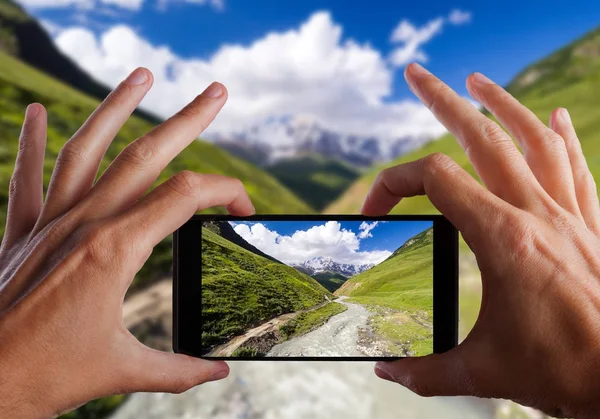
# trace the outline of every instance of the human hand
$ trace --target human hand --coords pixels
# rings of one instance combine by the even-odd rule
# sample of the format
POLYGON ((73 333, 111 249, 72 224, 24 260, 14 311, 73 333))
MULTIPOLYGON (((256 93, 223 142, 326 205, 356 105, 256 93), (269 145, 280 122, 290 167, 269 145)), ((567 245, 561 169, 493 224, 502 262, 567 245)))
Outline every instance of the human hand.
POLYGON ((122 306, 125 293, 136 273, 149 257, 154 246, 188 220, 197 210, 224 205, 233 215, 246 216, 255 212, 240 180, 184 171, 174 176, 145 196, 141 197, 169 162, 200 134, 211 122, 225 103, 227 96, 225 86, 215 83, 174 116, 125 148, 94 185, 94 181, 102 158, 115 135, 151 87, 152 75, 147 69, 138 69, 112 92, 81 128, 65 145, 58 158, 44 203, 42 177, 46 129, 46 112, 40 104, 30 105, 26 112, 14 174, 11 180, 6 231, 0 249, 0 417, 50 417, 102 396, 140 391, 181 392, 204 382, 224 378, 229 372, 227 364, 157 351, 144 347, 122 324, 122 306))
POLYGON ((487 189, 446 155, 436 154, 382 171, 375 181, 362 208, 363 214, 373 216, 387 214, 401 198, 426 194, 434 206, 456 226, 475 255, 481 272, 483 287, 481 311, 473 330, 459 346, 449 352, 376 365, 376 375, 397 382, 422 396, 468 395, 509 399, 540 409, 553 416, 600 417, 600 382, 597 378, 600 368, 600 212, 596 188, 568 113, 564 108, 552 112, 549 128, 501 87, 477 73, 468 77, 467 86, 469 93, 492 113, 521 146, 523 154, 501 128, 421 66, 413 64, 407 67, 405 75, 411 89, 458 140, 487 189))

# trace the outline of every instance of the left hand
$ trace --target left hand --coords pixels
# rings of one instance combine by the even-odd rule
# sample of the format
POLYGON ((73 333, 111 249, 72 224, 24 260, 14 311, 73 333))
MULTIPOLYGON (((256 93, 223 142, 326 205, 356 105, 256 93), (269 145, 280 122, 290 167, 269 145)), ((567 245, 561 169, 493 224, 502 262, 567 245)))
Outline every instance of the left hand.
POLYGON ((153 78, 148 70, 140 68, 116 88, 61 150, 44 202, 42 176, 46 130, 46 112, 40 104, 31 104, 27 110, 11 187, 6 230, 0 250, 0 418, 52 417, 98 397, 141 391, 181 392, 205 382, 224 378, 230 370, 224 362, 203 360, 180 354, 163 353, 144 346, 122 324, 122 305, 125 294, 135 275, 151 255, 153 247, 188 220, 196 211, 215 206, 225 206, 233 215, 246 216, 255 211, 241 181, 227 177, 186 171, 180 172, 146 195, 141 196, 152 184, 166 165, 207 127, 226 102, 227 92, 223 85, 215 82, 177 114, 127 146, 95 183, 99 165, 111 141, 150 88, 153 78))

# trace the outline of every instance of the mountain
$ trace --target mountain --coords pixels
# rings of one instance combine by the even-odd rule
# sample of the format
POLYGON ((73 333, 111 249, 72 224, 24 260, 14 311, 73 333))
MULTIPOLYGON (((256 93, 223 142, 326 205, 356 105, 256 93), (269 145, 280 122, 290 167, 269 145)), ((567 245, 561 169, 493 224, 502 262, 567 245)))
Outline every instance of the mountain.
POLYGON ((402 356, 418 356, 432 353, 433 346, 433 234, 430 228, 410 238, 389 257, 376 266, 351 278, 335 291, 334 295, 351 297, 348 301, 369 306, 374 314, 370 321, 374 336, 382 336, 386 353, 402 356))
MULTIPOLYGON (((542 121, 547 121, 552 110, 558 107, 566 107, 569 111, 579 135, 584 153, 591 171, 596 179, 600 179, 600 101, 597 93, 600 89, 600 27, 546 58, 526 68, 508 84, 507 89, 526 106, 530 108, 542 121)), ((366 194, 379 171, 386 167, 415 160, 434 152, 441 152, 447 154, 477 179, 476 175, 464 152, 451 135, 445 135, 439 140, 428 143, 418 150, 409 153, 387 164, 374 167, 355 182, 341 197, 326 208, 325 213, 356 213, 360 208, 366 194)), ((391 213, 438 213, 426 197, 421 196, 402 200, 391 213)))
POLYGON ((307 154, 292 158, 282 159, 264 168, 266 170, 293 191, 313 208, 320 211, 333 201, 357 179, 360 174, 358 170, 340 161, 328 159, 312 154, 307 154))
POLYGON ((382 306, 399 306, 403 308, 410 308, 413 302, 421 307, 420 303, 425 299, 432 299, 433 275, 433 228, 429 228, 407 240, 402 246, 397 249, 385 260, 379 264, 347 280, 334 294, 356 297, 364 297, 373 303, 379 300, 382 306), (389 304, 388 300, 393 300, 398 304, 389 304))
MULTIPOLYGON (((106 97, 110 90, 96 81, 81 69, 73 62, 59 51, 46 31, 34 18, 30 16, 18 5, 11 0, 0 0, 0 50, 46 73, 76 89, 98 99, 106 97)), ((137 110, 136 114, 151 122, 156 124, 160 122, 159 118, 146 111, 137 110)))
MULTIPOLYGON (((18 139, 26 105, 38 100, 48 108, 49 124, 45 165, 44 181, 47 186, 56 157, 64 143, 81 125, 100 102, 86 95, 0 51, 0 137, 1 146, 0 161, 0 236, 4 231, 9 182, 18 146, 18 139)), ((239 178, 243 181, 258 213, 309 213, 312 209, 303 202, 272 176, 254 165, 234 157, 212 144, 202 141, 194 141, 162 172, 154 186, 164 181, 175 173, 187 169, 198 172, 223 174, 239 178)), ((158 246, 135 280, 133 288, 137 287, 169 274, 171 267, 171 247, 169 238, 158 246)), ((113 158, 129 143, 152 129, 155 125, 137 116, 133 116, 118 133, 101 164, 101 170, 105 169, 113 158)), ((222 208, 206 211, 214 213, 225 212, 222 208)))
POLYGON ((244 248, 234 242, 241 243, 242 237, 234 238, 235 242, 226 239, 203 227, 202 234, 202 310, 203 322, 202 341, 206 346, 206 350, 235 336, 276 316, 314 306, 334 296, 313 278, 293 268, 266 258, 244 248))
POLYGON ((343 264, 333 261, 331 257, 314 257, 294 267, 299 270, 307 272, 312 276, 319 273, 328 271, 334 273, 339 274, 345 277, 351 277, 375 266, 374 264, 365 264, 361 265, 343 264))
POLYGON ((409 136, 397 138, 380 138, 376 136, 371 136, 344 134, 321 126, 315 121, 304 118, 272 118, 262 123, 253 125, 244 131, 227 135, 215 134, 209 139, 234 154, 248 158, 258 165, 267 166, 282 160, 289 160, 308 153, 318 155, 327 160, 335 160, 344 162, 354 167, 368 167, 378 162, 388 161, 421 145, 431 138, 423 136, 409 136))
POLYGON ((246 240, 236 233, 231 224, 225 221, 207 221, 202 223, 202 227, 216 234, 248 251, 277 263, 283 263, 273 257, 264 253, 257 248, 246 241, 246 240))
POLYGON ((331 292, 333 292, 342 286, 346 282, 347 278, 341 274, 329 271, 325 271, 323 272, 317 273, 312 276, 316 281, 324 287, 331 292))
POLYGON ((392 253, 386 260, 389 260, 399 256, 409 251, 412 251, 424 246, 431 245, 433 244, 433 226, 416 235, 407 240, 404 244, 392 253))

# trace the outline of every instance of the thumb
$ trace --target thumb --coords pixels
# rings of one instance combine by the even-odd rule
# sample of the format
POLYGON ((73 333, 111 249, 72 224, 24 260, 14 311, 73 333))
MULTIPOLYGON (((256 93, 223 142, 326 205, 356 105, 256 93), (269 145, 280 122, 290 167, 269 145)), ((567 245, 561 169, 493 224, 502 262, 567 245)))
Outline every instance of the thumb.
POLYGON ((442 396, 470 395, 472 391, 471 379, 465 367, 462 359, 455 349, 442 354, 435 354, 423 357, 407 358, 391 362, 378 362, 375 367, 375 374, 380 378, 399 383, 411 391, 423 397, 442 396))
POLYGON ((157 392, 182 393, 200 384, 225 378, 229 373, 229 366, 224 361, 210 361, 179 354, 168 353, 148 348, 144 346, 129 364, 129 372, 127 382, 128 392, 157 392))

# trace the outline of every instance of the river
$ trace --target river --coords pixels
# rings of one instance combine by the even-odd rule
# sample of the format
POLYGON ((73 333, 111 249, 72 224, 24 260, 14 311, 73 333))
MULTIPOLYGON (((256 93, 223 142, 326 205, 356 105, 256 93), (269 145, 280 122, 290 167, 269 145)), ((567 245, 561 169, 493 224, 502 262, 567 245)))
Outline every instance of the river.
POLYGON ((340 297, 335 301, 347 306, 347 310, 330 318, 327 323, 313 331, 301 336, 282 343, 273 347, 267 356, 328 356, 333 357, 338 356, 363 356, 365 355, 357 350, 358 334, 358 329, 366 327, 369 311, 360 305, 345 302, 346 297, 340 297))

